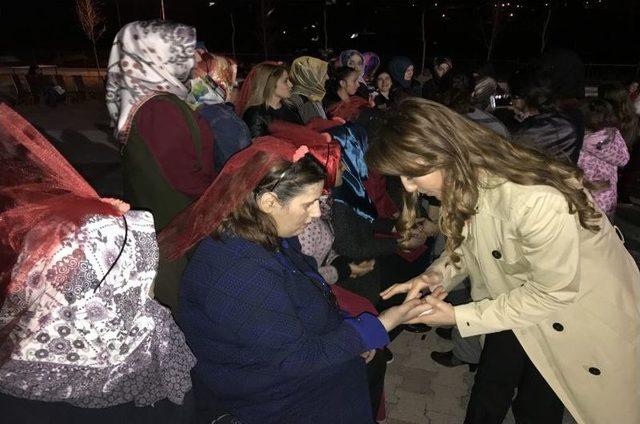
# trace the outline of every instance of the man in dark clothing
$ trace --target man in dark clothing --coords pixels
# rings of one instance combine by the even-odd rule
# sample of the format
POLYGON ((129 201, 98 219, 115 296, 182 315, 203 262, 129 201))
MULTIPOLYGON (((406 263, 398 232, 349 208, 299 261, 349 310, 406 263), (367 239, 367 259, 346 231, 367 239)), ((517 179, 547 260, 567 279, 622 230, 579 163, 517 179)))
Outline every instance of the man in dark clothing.
POLYGON ((538 69, 528 69, 515 74, 509 83, 516 115, 521 120, 521 124, 516 127, 514 133, 514 142, 524 144, 537 150, 548 153, 556 158, 576 165, 584 136, 584 121, 579 111, 571 110, 567 112, 560 111, 551 88, 551 81, 538 69))

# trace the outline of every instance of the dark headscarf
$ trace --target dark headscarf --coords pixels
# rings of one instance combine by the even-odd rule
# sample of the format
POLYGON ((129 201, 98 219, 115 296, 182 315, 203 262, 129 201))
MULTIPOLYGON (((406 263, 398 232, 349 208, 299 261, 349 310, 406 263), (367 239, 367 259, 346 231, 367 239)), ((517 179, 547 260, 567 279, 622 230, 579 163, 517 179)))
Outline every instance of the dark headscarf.
POLYGON ((410 89, 411 82, 404 79, 405 72, 410 66, 414 66, 414 64, 409 58, 402 56, 395 56, 389 63, 388 67, 389 73, 394 83, 400 86, 405 89, 410 89))

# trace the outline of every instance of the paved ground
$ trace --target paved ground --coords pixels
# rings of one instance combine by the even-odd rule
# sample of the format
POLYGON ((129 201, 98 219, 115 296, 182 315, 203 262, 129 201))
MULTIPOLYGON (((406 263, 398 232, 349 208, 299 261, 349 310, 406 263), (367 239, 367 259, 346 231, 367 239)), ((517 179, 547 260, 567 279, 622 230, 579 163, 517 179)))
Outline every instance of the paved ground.
MULTIPOLYGON (((394 354, 394 360, 388 367, 386 379, 386 390, 388 419, 384 424, 458 424, 463 422, 469 395, 475 374, 469 371, 468 367, 445 368, 434 362, 429 355, 432 350, 445 351, 451 349, 453 343, 442 339, 433 331, 423 334, 404 332, 395 339, 390 347, 394 354)), ((510 411, 503 423, 510 424, 516 423, 510 411)), ((563 424, 575 424, 574 419, 566 413, 563 424)))
MULTIPOLYGON (((432 361, 429 354, 432 350, 445 351, 451 349, 451 342, 442 340, 432 331, 425 334, 402 333, 392 344, 391 348, 395 355, 395 360, 388 368, 386 388, 388 412, 387 424, 455 424, 463 421, 470 388, 473 381, 473 374, 464 366, 451 369, 440 366, 432 361)), ((81 104, 65 105, 52 109, 41 106, 25 106, 17 109, 44 133, 102 195, 119 196, 122 191, 118 148, 113 140, 108 124, 107 112, 102 101, 87 101, 81 104)), ((640 260, 640 207, 631 205, 620 205, 618 212, 617 221, 625 235, 627 245, 636 258, 640 260)), ((509 414, 504 423, 514 423, 513 417, 509 414)), ((565 423, 574 423, 570 416, 565 416, 565 423)))

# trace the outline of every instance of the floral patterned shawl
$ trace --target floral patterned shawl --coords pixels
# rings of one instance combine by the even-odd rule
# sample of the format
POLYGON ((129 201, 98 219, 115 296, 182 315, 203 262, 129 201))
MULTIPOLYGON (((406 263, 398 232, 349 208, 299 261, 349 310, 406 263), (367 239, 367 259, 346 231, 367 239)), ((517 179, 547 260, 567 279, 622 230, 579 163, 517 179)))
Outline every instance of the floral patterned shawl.
POLYGON ((64 239, 57 250, 49 258, 44 258, 31 270, 26 288, 8 296, 0 312, 0 324, 4 324, 27 306, 30 313, 23 314, 12 336, 17 344, 10 357, 0 368, 0 391, 17 397, 50 402, 63 401, 81 407, 106 407, 129 402, 145 407, 165 398, 179 404, 191 387, 190 370, 195 364, 195 359, 188 348, 182 333, 173 320, 168 310, 148 296, 156 273, 159 256, 152 216, 148 211, 130 211, 121 217, 93 215, 76 231, 64 239), (29 300, 34 297, 39 300, 34 303, 29 300))
POLYGON ((148 99, 161 93, 171 93, 183 100, 187 99, 189 91, 185 85, 195 64, 196 32, 194 28, 183 24, 160 21, 137 21, 125 25, 116 35, 110 55, 107 75, 106 96, 107 107, 115 130, 116 137, 122 144, 126 142, 132 119, 139 107, 148 99))

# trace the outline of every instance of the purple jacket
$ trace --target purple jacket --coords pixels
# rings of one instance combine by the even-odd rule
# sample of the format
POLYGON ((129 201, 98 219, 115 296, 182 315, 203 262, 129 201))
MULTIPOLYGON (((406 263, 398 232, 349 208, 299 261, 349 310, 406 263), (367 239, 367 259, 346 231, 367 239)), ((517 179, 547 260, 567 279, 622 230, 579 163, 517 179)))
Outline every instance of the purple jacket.
POLYGON ((579 156, 578 165, 585 173, 585 178, 592 182, 609 182, 609 187, 593 193, 594 202, 607 214, 614 213, 617 202, 618 167, 624 166, 629 160, 629 153, 623 137, 616 128, 606 128, 597 132, 586 134, 579 156))

